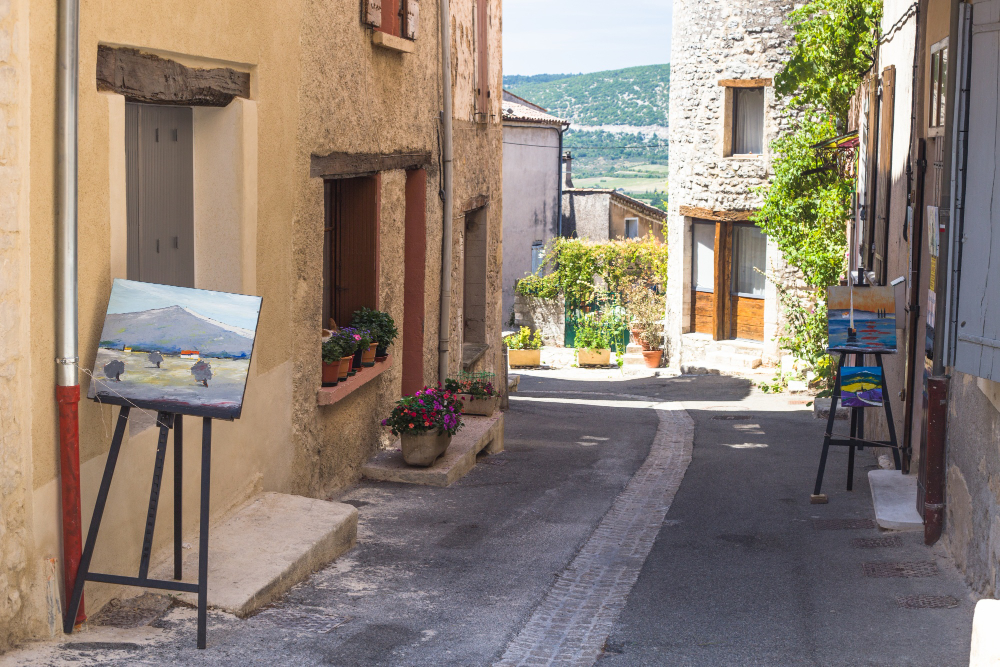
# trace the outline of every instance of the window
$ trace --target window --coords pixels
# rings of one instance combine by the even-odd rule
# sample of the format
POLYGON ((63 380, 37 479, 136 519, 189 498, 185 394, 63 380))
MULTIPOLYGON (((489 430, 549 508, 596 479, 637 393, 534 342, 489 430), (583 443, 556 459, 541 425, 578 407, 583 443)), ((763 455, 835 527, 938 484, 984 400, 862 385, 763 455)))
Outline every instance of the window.
POLYGON ((733 102, 732 117, 732 155, 759 155, 763 153, 764 115, 764 88, 734 88, 732 98, 733 102))
POLYGON ((488 223, 487 209, 485 207, 468 212, 465 217, 465 229, 463 263, 463 307, 464 315, 463 344, 486 345, 487 290, 487 245, 488 223))
POLYGON ((945 39, 931 47, 930 80, 929 128, 943 127, 945 123, 946 109, 948 62, 948 40, 945 39))
POLYGON ((488 55, 489 50, 488 45, 488 4, 489 0, 476 0, 475 29, 476 56, 477 60, 476 89, 475 105, 477 120, 484 122, 488 121, 490 113, 489 66, 488 55))
POLYGON ((706 222, 694 222, 693 227, 692 280, 693 288, 698 291, 712 292, 714 288, 714 260, 716 227, 714 223, 706 222))
POLYGON ((364 22, 373 27, 376 31, 390 35, 415 40, 417 36, 419 19, 419 0, 365 0, 364 4, 365 10, 364 22))
POLYGON ((531 251, 531 272, 533 275, 537 275, 543 266, 545 253, 544 250, 544 244, 541 242, 536 242, 532 244, 531 251))
POLYGON ((380 175, 368 177, 331 180, 325 181, 324 285, 323 327, 344 326, 349 324, 355 311, 363 307, 378 308, 379 252, 378 240, 380 197, 380 175))
POLYGON ((638 238, 638 218, 625 218, 625 238, 638 238))
POLYGON ((765 278, 764 274, 766 257, 766 237, 755 225, 737 224, 733 228, 732 275, 732 293, 741 297, 760 298, 764 297, 765 278))

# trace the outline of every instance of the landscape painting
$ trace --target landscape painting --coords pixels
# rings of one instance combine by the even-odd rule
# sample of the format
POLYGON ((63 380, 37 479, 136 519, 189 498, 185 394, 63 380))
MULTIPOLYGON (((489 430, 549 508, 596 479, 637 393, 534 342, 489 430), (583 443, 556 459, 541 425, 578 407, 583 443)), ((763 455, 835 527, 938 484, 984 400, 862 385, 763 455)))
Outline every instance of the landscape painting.
POLYGON ((116 279, 113 285, 90 386, 88 397, 100 402, 182 414, 232 420, 240 417, 261 305, 260 297, 116 279))
POLYGON ((843 367, 841 371, 841 402, 844 407, 881 407, 883 403, 883 392, 882 369, 878 367, 843 367))
POLYGON ((828 288, 828 320, 829 350, 895 351, 897 347, 895 313, 895 288, 891 286, 854 287, 853 292, 853 330, 852 325, 852 289, 848 286, 833 286, 828 288))

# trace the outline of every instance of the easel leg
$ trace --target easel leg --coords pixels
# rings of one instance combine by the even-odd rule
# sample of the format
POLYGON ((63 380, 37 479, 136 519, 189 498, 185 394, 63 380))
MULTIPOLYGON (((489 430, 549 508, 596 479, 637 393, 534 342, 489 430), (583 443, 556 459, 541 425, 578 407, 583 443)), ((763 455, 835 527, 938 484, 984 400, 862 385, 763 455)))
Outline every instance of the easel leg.
POLYGON ((178 414, 175 418, 174 429, 174 548, 174 580, 182 580, 182 520, 183 472, 183 416, 178 414))
MULTIPOLYGON (((901 470, 903 468, 899 451, 894 422, 891 410, 891 404, 890 395, 887 387, 881 354, 875 354, 878 367, 882 369, 883 383, 883 404, 886 417, 890 440, 892 454, 896 470, 901 470)), ((907 452, 906 469, 903 473, 908 473, 909 463, 909 452, 907 452)))
POLYGON ((87 538, 69 604, 64 617, 64 630, 65 634, 71 634, 74 628, 74 624, 82 599, 84 586, 91 562, 110 487, 128 420, 130 408, 126 406, 120 409, 115 432, 110 448, 89 529, 87 538))
POLYGON ((165 458, 168 434, 172 424, 172 413, 159 412, 157 418, 157 423, 160 428, 158 443, 157 447, 149 502, 138 576, 141 580, 147 578, 157 511, 163 469, 165 458))
POLYGON ((834 390, 831 400, 830 412, 828 417, 828 421, 814 492, 811 497, 811 502, 815 504, 821 504, 827 502, 826 496, 821 494, 821 488, 831 441, 839 396, 841 380, 841 370, 844 364, 845 358, 845 354, 841 353, 839 358, 834 390))
MULTIPOLYGON (((848 459, 848 469, 846 491, 853 491, 853 481, 855 457, 855 448, 852 444, 849 448, 848 459)), ((859 412, 862 410, 858 408, 851 408, 851 420, 850 437, 853 442, 858 432, 858 426, 859 412)))
POLYGON ((212 420, 204 417, 203 424, 202 448, 201 491, 199 551, 198 602, 198 616, 197 645, 200 650, 207 647, 207 589, 209 534, 209 517, 211 450, 212 420))

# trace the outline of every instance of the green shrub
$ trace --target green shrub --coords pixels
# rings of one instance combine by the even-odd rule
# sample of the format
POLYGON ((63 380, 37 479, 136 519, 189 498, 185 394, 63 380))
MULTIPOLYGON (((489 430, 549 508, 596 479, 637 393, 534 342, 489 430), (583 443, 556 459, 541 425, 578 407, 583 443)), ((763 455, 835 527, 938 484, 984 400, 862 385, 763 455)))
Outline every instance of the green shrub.
POLYGON ((519 350, 535 350, 542 348, 542 341, 540 332, 536 331, 533 335, 528 327, 522 326, 519 332, 508 336, 503 339, 508 349, 519 350))
POLYGON ((594 314, 589 314, 578 323, 575 333, 575 345, 577 349, 594 350, 602 350, 610 348, 610 338, 608 335, 607 328, 602 318, 594 314))
POLYGON ((362 329, 371 332, 373 343, 387 349, 398 336, 398 330, 392 317, 385 312, 367 308, 361 308, 353 314, 350 326, 358 329, 362 329))

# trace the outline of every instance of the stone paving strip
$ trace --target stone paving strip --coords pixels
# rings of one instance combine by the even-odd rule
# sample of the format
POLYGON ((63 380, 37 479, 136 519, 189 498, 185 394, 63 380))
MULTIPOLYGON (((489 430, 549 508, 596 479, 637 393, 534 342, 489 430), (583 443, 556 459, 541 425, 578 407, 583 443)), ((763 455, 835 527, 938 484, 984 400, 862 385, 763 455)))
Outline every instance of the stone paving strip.
POLYGON ((651 401, 648 396, 583 392, 552 392, 564 394, 588 394, 592 396, 614 396, 615 400, 545 398, 521 395, 510 399, 521 401, 564 402, 612 407, 638 407, 656 410, 660 422, 648 457, 630 480, 577 555, 560 575, 523 627, 508 645, 496 667, 553 665, 591 666, 596 662, 653 545, 691 459, 695 424, 679 403, 651 401))

